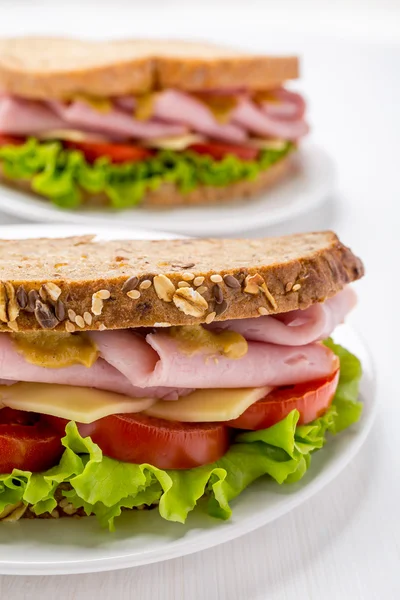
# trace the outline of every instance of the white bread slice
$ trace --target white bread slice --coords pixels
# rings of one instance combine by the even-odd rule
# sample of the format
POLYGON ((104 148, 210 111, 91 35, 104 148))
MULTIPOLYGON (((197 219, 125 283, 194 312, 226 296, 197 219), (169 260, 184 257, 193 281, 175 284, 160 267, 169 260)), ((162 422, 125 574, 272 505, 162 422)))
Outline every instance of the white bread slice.
POLYGON ((68 98, 76 94, 85 94, 95 96, 113 96, 144 92, 157 88, 173 87, 185 90, 196 90, 245 87, 253 90, 274 88, 286 80, 298 77, 298 58, 291 56, 282 57, 254 55, 208 43, 164 40, 126 40, 102 42, 84 41, 65 38, 20 37, 0 39, 0 89, 19 96, 39 99, 58 98, 68 98))

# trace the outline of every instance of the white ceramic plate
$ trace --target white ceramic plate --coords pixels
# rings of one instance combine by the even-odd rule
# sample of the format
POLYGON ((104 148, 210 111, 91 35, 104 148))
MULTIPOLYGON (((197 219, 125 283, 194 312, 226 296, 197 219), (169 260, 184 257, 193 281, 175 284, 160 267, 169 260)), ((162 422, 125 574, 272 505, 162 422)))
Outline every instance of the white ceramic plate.
MULTIPOLYGON (((330 440, 324 449, 314 454, 311 466, 306 476, 297 484, 280 486, 267 478, 260 479, 232 502, 233 514, 231 520, 225 522, 214 519, 198 511, 193 511, 185 525, 163 521, 156 511, 126 512, 117 522, 117 531, 113 535, 100 528, 95 518, 39 521, 29 520, 0 525, 0 574, 67 574, 110 570, 142 565, 177 557, 205 549, 238 537, 270 522, 285 514, 312 496, 337 476, 360 449, 371 427, 376 410, 374 370, 370 356, 362 341, 348 326, 339 326, 334 338, 355 353, 362 361, 364 372, 361 388, 361 398, 364 403, 362 418, 355 426, 330 440)), ((115 234, 104 229, 91 229, 69 226, 25 226, 0 227, 0 238, 13 238, 72 235, 78 233, 98 232, 102 239, 127 236, 127 232, 115 234)), ((137 238, 168 237, 164 234, 131 231, 129 237, 137 238)))
POLYGON ((0 211, 31 221, 88 224, 105 224, 112 226, 168 231, 185 235, 205 236, 233 234, 260 227, 274 225, 309 211, 326 198, 334 190, 336 175, 333 161, 320 147, 306 143, 291 159, 292 167, 290 176, 259 197, 235 203, 228 203, 207 207, 191 207, 162 210, 138 208, 121 212, 85 210, 67 211, 59 209, 46 200, 14 189, 0 184, 0 211))

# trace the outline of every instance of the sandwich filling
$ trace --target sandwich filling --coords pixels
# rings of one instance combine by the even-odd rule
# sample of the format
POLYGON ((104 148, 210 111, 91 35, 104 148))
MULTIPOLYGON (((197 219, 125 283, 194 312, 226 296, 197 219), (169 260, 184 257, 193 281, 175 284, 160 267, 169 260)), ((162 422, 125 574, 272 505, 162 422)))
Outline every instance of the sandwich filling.
POLYGON ((54 100, 38 101, 0 93, 0 167, 5 178, 28 181, 33 191, 50 199, 60 207, 75 208, 88 198, 103 197, 115 208, 124 208, 141 203, 147 192, 156 190, 165 184, 174 184, 183 195, 201 186, 221 187, 242 181, 252 181, 288 155, 309 129, 304 117, 305 103, 300 95, 282 88, 265 92, 252 92, 244 90, 219 90, 191 93, 168 89, 142 95, 113 98, 96 98, 77 95, 64 101, 54 100))
POLYGON ((298 481, 308 469, 311 453, 324 445, 327 431, 335 433, 354 423, 360 417, 361 405, 357 400, 361 368, 358 359, 328 339, 355 304, 355 294, 348 286, 335 296, 306 309, 275 315, 190 326, 63 333, 46 331, 34 333, 1 333, 0 338, 0 507, 7 519, 11 508, 19 517, 26 511, 33 515, 57 514, 68 506, 67 514, 79 511, 97 515, 103 524, 111 526, 124 508, 158 504, 162 518, 182 522, 202 497, 208 498, 208 513, 224 519, 230 516, 229 502, 261 475, 269 475, 279 483, 298 481))

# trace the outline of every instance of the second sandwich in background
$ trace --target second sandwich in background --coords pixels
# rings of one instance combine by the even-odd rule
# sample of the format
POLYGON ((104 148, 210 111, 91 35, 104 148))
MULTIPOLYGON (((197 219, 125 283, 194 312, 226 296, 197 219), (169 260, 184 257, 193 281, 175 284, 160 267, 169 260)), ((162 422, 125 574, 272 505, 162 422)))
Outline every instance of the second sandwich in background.
POLYGON ((288 157, 309 129, 304 118, 305 104, 301 96, 284 88, 287 81, 298 77, 298 59, 294 57, 277 57, 246 54, 211 44, 143 40, 96 43, 64 39, 21 38, 0 40, 0 179, 45 197, 60 207, 71 209, 87 204, 124 209, 135 205, 168 206, 211 203, 254 195, 280 179, 288 170, 288 157))

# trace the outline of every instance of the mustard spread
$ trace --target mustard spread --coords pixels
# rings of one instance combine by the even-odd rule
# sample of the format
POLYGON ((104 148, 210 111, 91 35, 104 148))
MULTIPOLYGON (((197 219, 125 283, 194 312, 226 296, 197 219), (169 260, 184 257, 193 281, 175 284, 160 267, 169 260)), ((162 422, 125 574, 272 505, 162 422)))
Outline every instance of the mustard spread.
POLYGON ((69 97, 67 101, 76 101, 81 102, 89 106, 98 112, 103 113, 107 113, 112 110, 113 106, 111 99, 104 97, 81 94, 77 93, 69 97))
POLYGON ((214 332, 206 330, 201 326, 181 326, 168 328, 169 334, 178 341, 182 350, 190 355, 205 350, 211 354, 216 353, 231 359, 239 359, 246 355, 248 348, 248 344, 244 337, 238 333, 231 331, 214 332))
POLYGON ((135 97, 136 105, 134 111, 134 117, 138 120, 142 121, 146 121, 152 118, 154 112, 155 106, 155 102, 157 98, 158 94, 157 92, 148 92, 135 97))
POLYGON ((99 355, 97 348, 88 335, 84 333, 65 333, 47 331, 45 332, 21 333, 12 333, 11 337, 16 350, 23 355, 26 361, 37 366, 49 368, 62 368, 71 366, 77 364, 81 364, 89 368, 95 363, 99 355))
POLYGON ((208 94, 194 93, 193 96, 199 101, 208 107, 208 108, 212 113, 214 117, 219 123, 224 124, 229 122, 233 111, 237 106, 238 102, 235 96, 207 93, 208 94))

